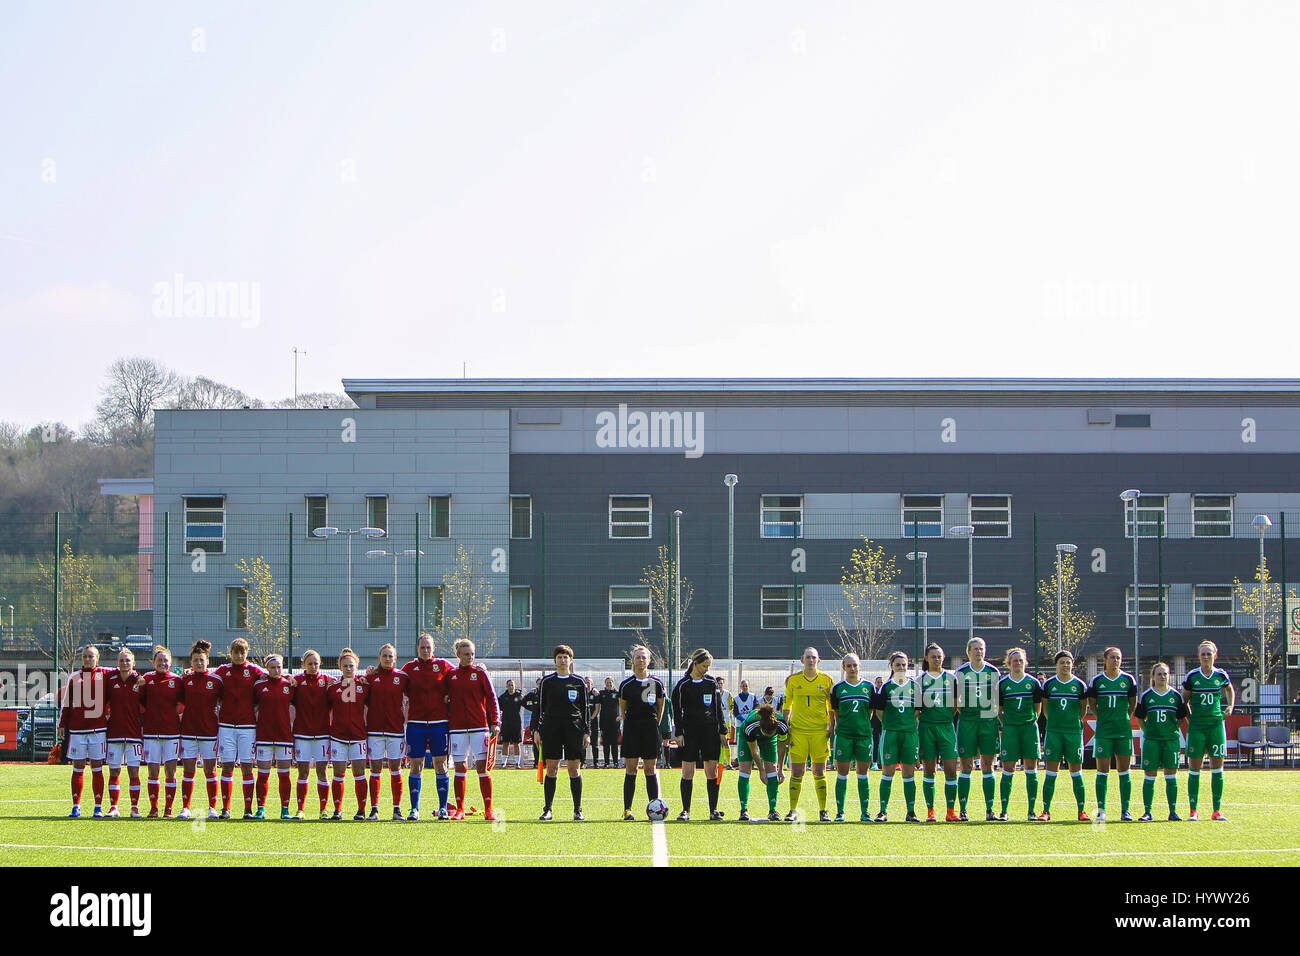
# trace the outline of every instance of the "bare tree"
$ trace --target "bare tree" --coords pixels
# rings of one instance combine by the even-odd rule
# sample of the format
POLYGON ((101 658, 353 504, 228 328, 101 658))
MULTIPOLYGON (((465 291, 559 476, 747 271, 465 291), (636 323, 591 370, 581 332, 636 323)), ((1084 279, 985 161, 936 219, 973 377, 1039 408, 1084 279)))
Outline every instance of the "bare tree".
MULTIPOLYGON (((648 588, 650 598, 652 629, 649 637, 641 627, 634 630, 638 643, 644 644, 649 649, 656 660, 664 662, 675 668, 681 666, 681 661, 673 658, 684 653, 684 648, 674 648, 679 654, 674 656, 673 636, 670 630, 674 592, 674 562, 667 546, 659 546, 657 550, 657 560, 643 569, 640 582, 648 588)), ((680 601, 681 623, 683 627, 689 618, 693 597, 693 584, 683 576, 680 582, 680 601)))
POLYGON ((235 388, 201 376, 181 382, 171 406, 178 409, 238 409, 246 407, 260 408, 264 406, 261 401, 236 388, 235 388))
POLYGON ((442 612, 440 618, 430 632, 434 638, 436 651, 450 656, 455 641, 464 638, 474 641, 477 656, 490 657, 496 648, 497 638, 495 630, 489 624, 494 599, 488 577, 472 549, 458 543, 454 565, 450 574, 444 575, 442 589, 442 612))
POLYGON ((103 434, 123 444, 140 445, 152 436, 153 410, 162 405, 175 394, 181 382, 176 373, 151 358, 134 356, 116 359, 108 369, 106 382, 101 388, 102 398, 96 408, 96 421, 103 434))
POLYGON ((261 555, 251 561, 242 557, 235 567, 242 575, 245 586, 245 623, 250 654, 254 662, 261 663, 271 654, 283 654, 287 641, 287 614, 284 609, 283 594, 274 581, 270 565, 261 555))
MULTIPOLYGON (((1244 631, 1240 648, 1241 656, 1247 661, 1251 675, 1262 687, 1275 680, 1284 662, 1286 643, 1284 631, 1277 626, 1282 621, 1283 609, 1282 588, 1272 580, 1266 558, 1262 566, 1257 568, 1253 584, 1246 584, 1235 578, 1233 587, 1234 597, 1242 614, 1259 619, 1262 613, 1264 620, 1263 647, 1258 624, 1248 632, 1244 631)), ((1295 588, 1288 589, 1288 600, 1295 603, 1298 599, 1295 588)))
POLYGON ((895 556, 886 557, 884 548, 864 536, 861 545, 853 548, 848 565, 843 566, 840 585, 847 611, 839 607, 826 610, 836 635, 831 641, 832 648, 840 657, 853 652, 864 660, 881 660, 894 640, 898 624, 899 604, 898 581, 901 575, 895 556))
POLYGON ((299 394, 296 398, 290 397, 274 401, 269 406, 273 408, 288 408, 311 409, 329 408, 334 409, 350 409, 358 407, 346 394, 326 392, 305 392, 299 394))
MULTIPOLYGON (((93 557, 88 554, 76 555, 69 540, 64 541, 58 577, 59 603, 59 620, 57 632, 60 658, 53 663, 64 672, 70 672, 79 666, 81 647, 93 641, 93 622, 96 611, 96 587, 92 572, 93 557)), ((36 585, 32 595, 32 609, 42 629, 55 637, 54 608, 55 571, 53 562, 47 565, 38 554, 37 559, 36 585)), ((41 647, 41 653, 53 659, 53 639, 49 648, 41 647)))

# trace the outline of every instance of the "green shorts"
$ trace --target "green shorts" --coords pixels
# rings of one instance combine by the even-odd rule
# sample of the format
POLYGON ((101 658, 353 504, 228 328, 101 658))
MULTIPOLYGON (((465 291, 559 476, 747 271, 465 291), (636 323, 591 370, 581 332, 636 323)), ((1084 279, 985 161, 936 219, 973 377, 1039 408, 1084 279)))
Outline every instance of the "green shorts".
MULTIPOLYGON (((760 734, 755 743, 759 752, 760 757, 763 762, 775 763, 777 759, 777 736, 767 737, 760 734)), ((746 739, 742 737, 738 745, 738 761, 743 762, 752 762, 752 754, 746 739)))
POLYGON ((965 758, 973 758, 980 755, 997 753, 999 740, 999 723, 997 719, 960 715, 957 727, 957 748, 959 756, 965 758))
POLYGON ((1044 735, 1043 756, 1046 761, 1059 761, 1065 764, 1083 764, 1083 735, 1082 730, 1075 732, 1065 732, 1048 730, 1044 735))
POLYGON ((1152 740, 1144 738, 1142 746, 1142 768, 1146 771, 1154 771, 1159 769, 1172 770, 1177 770, 1179 762, 1179 743, 1178 739, 1170 740, 1152 740))
POLYGON ((929 723, 923 722, 918 724, 919 738, 919 756, 921 760, 957 760, 956 733, 951 722, 939 723, 929 723))
POLYGON ((865 772, 873 763, 872 738, 855 736, 843 735, 837 733, 834 740, 834 750, 833 759, 837 762, 857 762, 859 773, 865 772))
POLYGON ((1098 759, 1109 759, 1116 756, 1133 756, 1133 742, 1132 733, 1119 736, 1103 736, 1099 735, 1094 737, 1094 756, 1098 759))
POLYGON ((1005 770, 1008 763, 1014 764, 1016 760, 1039 759, 1040 749, 1037 722, 1003 724, 1001 734, 1001 748, 998 754, 1005 770))
POLYGON ((891 766, 895 764, 915 765, 918 761, 918 734, 913 731, 882 731, 880 747, 881 755, 880 763, 884 766, 891 766))
POLYGON ((1189 724, 1188 728, 1186 752, 1189 760, 1208 756, 1212 758, 1226 758, 1226 738, 1225 727, 1222 721, 1211 725, 1203 725, 1189 724))

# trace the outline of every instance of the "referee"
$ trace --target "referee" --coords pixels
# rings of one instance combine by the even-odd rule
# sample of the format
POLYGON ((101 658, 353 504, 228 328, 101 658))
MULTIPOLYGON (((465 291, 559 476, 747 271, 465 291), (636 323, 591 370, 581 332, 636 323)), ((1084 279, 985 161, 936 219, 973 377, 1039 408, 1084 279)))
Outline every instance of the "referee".
POLYGON ((527 739, 531 743, 533 758, 533 765, 537 767, 540 763, 536 734, 540 726, 540 702, 539 693, 541 682, 540 678, 536 680, 534 689, 522 697, 522 707, 529 715, 529 722, 527 730, 527 739))
POLYGON ((566 762, 574 808, 573 820, 585 820, 581 808, 582 782, 580 771, 584 752, 590 738, 588 721, 589 705, 585 681, 570 672, 574 655, 571 647, 562 644, 555 647, 553 654, 556 671, 543 677, 539 691, 540 707, 539 743, 546 766, 544 782, 544 808, 539 820, 550 821, 560 759, 566 762))
POLYGON ((682 758, 682 775, 680 783, 683 808, 677 819, 688 822, 695 766, 703 762, 711 820, 721 820, 724 814, 717 807, 719 788, 717 777, 717 762, 726 741, 726 726, 716 679, 707 675, 714 658, 707 650, 699 649, 691 654, 691 669, 675 685, 672 694, 672 707, 674 728, 682 758))
POLYGON ((501 722, 500 743, 504 745, 501 765, 503 769, 509 766, 509 757, 512 747, 516 758, 516 767, 520 768, 522 759, 521 752, 522 730, 521 713, 523 698, 516 688, 514 680, 508 680, 505 691, 498 698, 501 714, 501 722))
POLYGON ((648 672, 651 656, 649 649, 640 644, 631 650, 633 675, 624 679, 617 692, 619 707, 623 722, 623 737, 622 748, 625 764, 623 821, 635 820, 631 809, 635 794, 638 763, 644 767, 648 800, 652 801, 660 796, 656 765, 660 750, 661 735, 659 726, 666 707, 664 684, 648 672))
POLYGON ((603 755, 602 767, 617 767, 619 756, 619 740, 620 698, 612 677, 605 677, 604 689, 595 695, 597 718, 596 722, 599 728, 603 755))

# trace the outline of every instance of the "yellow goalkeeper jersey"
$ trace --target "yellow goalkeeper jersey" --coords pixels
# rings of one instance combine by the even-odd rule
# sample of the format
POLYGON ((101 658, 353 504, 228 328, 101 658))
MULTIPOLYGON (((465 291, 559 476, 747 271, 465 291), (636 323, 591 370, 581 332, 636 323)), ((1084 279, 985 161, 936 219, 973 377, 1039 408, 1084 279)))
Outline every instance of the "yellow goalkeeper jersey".
POLYGON ((789 725, 792 731, 826 733, 829 723, 831 693, 834 683, 828 674, 818 671, 813 679, 806 678, 801 670, 787 677, 784 700, 790 716, 789 725))

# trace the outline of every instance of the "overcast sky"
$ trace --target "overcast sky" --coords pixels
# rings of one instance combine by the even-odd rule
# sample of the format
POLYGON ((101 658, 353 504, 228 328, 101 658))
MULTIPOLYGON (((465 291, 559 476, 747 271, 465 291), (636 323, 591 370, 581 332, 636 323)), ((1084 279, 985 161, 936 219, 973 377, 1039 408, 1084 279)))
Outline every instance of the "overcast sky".
POLYGON ((1295 3, 1146 2, 836 3, 701 2, 525 3, 6 3, 0 6, 0 318, 6 344, 0 419, 87 421, 106 365, 119 354, 144 354, 272 400, 292 392, 292 346, 302 347, 301 390, 338 390, 341 377, 454 377, 549 376, 1294 376, 1300 251, 1300 13, 1295 3), (236 282, 245 297, 224 308, 212 292, 236 282))

